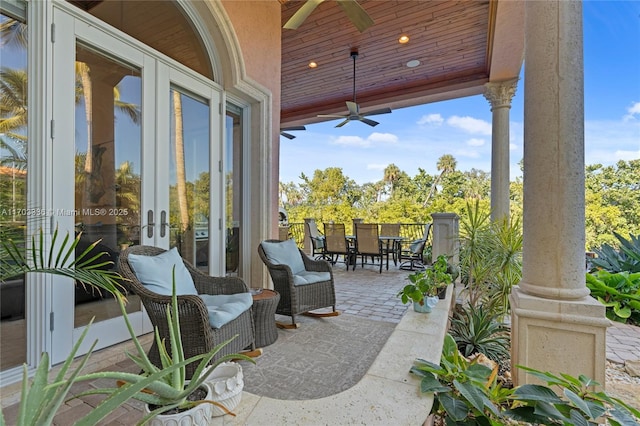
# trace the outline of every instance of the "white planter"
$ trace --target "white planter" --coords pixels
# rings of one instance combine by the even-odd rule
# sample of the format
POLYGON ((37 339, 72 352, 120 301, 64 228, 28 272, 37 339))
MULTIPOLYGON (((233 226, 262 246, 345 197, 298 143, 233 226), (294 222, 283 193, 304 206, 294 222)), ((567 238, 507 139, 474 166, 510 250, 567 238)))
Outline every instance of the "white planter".
MULTIPOLYGON (((200 426, 209 424, 212 413, 212 409, 213 405, 208 403, 203 403, 182 412, 174 414, 160 414, 147 423, 150 426, 200 426)), ((213 393, 209 385, 207 384, 201 385, 207 388, 207 395, 206 400, 212 399, 213 393)), ((145 404, 145 415, 150 412, 148 404, 145 404)))
MULTIPOLYGON (((233 362, 226 362, 218 365, 208 377, 206 381, 207 385, 211 388, 212 394, 211 400, 215 401, 224 406, 227 410, 231 411, 237 407, 240 402, 244 385, 242 368, 240 364, 233 362)), ((223 409, 213 404, 208 404, 211 405, 212 417, 221 416, 227 414, 223 409)))

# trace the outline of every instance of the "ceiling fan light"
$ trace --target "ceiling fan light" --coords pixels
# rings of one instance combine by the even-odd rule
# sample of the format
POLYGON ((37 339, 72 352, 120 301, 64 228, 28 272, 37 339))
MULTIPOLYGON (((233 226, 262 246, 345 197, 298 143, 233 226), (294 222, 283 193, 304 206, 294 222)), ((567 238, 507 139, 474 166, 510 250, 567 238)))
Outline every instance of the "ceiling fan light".
POLYGON ((407 62, 406 65, 409 68, 413 68, 418 66, 422 63, 418 60, 411 60, 407 62))

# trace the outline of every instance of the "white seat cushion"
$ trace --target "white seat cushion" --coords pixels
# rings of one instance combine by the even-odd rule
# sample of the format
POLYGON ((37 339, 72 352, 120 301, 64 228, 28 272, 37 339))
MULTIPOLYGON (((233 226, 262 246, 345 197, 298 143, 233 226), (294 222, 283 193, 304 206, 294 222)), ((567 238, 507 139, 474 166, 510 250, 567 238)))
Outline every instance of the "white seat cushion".
POLYGON ((204 294, 199 296, 207 306, 210 325, 214 328, 219 328, 236 318, 252 306, 253 299, 250 293, 238 293, 229 295, 210 295, 204 294))
POLYGON ((176 295, 196 295, 198 294, 191 276, 176 248, 174 248, 155 256, 129 254, 128 261, 139 281, 149 290, 161 295, 172 295, 172 285, 173 269, 175 265, 176 295))
POLYGON ((297 274, 294 274, 293 276, 294 286, 310 284, 325 281, 329 281, 331 277, 329 272, 302 271, 297 274))
POLYGON ((267 258, 271 263, 281 265, 288 265, 294 275, 305 270, 304 262, 297 246, 293 239, 279 242, 262 242, 261 244, 267 258))

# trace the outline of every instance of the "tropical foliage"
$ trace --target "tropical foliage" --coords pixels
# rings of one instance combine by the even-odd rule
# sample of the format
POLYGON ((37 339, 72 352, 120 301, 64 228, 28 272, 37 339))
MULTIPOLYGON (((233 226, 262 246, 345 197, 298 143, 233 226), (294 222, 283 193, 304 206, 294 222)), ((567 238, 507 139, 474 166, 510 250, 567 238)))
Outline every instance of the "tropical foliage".
POLYGON ((605 270, 601 270, 594 273, 586 275, 586 282, 587 286, 590 290, 592 296, 599 300, 606 308, 606 315, 609 319, 620 322, 629 322, 640 326, 640 272, 636 273, 623 272, 611 273, 605 270))
POLYGON ((477 307, 469 305, 457 306, 451 318, 450 334, 454 339, 458 348, 463 355, 467 357, 475 354, 482 353, 488 358, 498 362, 509 357, 510 339, 510 327, 498 321, 495 315, 481 305, 477 307))
MULTIPOLYGON (((431 212, 453 212, 464 218, 467 214, 467 203, 477 201, 480 211, 488 215, 490 204, 490 174, 480 170, 459 171, 454 156, 444 155, 437 160, 435 166, 437 173, 431 174, 421 167, 415 176, 411 176, 394 164, 390 164, 382 173, 380 181, 358 184, 350 178, 339 167, 315 171, 313 176, 301 175, 299 182, 281 182, 279 187, 280 205, 289 213, 289 223, 303 222, 305 218, 314 218, 319 222, 331 220, 349 225, 352 218, 363 218, 366 222, 411 223, 425 223, 431 221, 431 212)), ((586 197, 586 250, 591 251, 606 242, 617 248, 618 242, 614 237, 614 232, 624 235, 631 233, 635 235, 640 234, 640 214, 636 206, 640 204, 640 189, 636 171, 640 169, 640 160, 620 161, 613 166, 591 165, 586 167, 585 189, 586 197)), ((522 178, 517 178, 510 184, 510 208, 512 217, 522 217, 523 189, 522 178)))
POLYGON ((624 271, 633 272, 640 272, 640 235, 630 235, 628 240, 619 234, 614 232, 614 236, 619 241, 619 246, 615 247, 607 243, 594 250, 597 257, 590 261, 592 267, 598 269, 604 269, 611 272, 620 272, 624 271))
POLYGON ((416 360, 411 372, 421 378, 420 388, 423 393, 433 393, 434 397, 431 413, 445 419, 447 425, 495 425, 514 424, 575 425, 596 425, 603 419, 612 425, 635 425, 640 419, 640 412, 619 399, 611 397, 604 392, 596 390, 598 383, 582 375, 577 378, 566 374, 557 375, 520 366, 547 385, 527 384, 514 388, 504 387, 498 379, 497 366, 487 365, 478 358, 471 360, 463 356, 458 349, 454 340, 450 335, 446 335, 439 364, 421 359, 416 360))

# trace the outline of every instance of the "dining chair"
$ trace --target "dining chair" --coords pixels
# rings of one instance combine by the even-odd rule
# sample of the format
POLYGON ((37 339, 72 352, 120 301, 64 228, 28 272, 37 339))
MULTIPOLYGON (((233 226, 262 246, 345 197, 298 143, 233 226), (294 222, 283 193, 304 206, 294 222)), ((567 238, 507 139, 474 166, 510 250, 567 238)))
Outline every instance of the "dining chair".
POLYGON ((397 263, 401 246, 401 241, 397 239, 400 235, 400 223, 384 223, 380 225, 380 236, 383 243, 383 249, 387 257, 390 253, 391 255, 395 266, 397 263), (397 238, 392 240, 390 239, 384 240, 384 237, 394 237, 397 238))
POLYGON ((309 235, 312 245, 312 257, 317 260, 320 259, 328 260, 325 254, 325 237, 320 232, 315 221, 311 221, 309 222, 305 222, 305 232, 309 235))
MULTIPOLYGON (((379 272, 382 272, 383 259, 385 255, 382 242, 381 242, 377 224, 356 224, 355 230, 356 240, 356 257, 361 256, 361 264, 363 268, 369 256, 371 257, 373 264, 376 264, 374 259, 378 258, 380 259, 379 266, 379 272)), ((388 254, 386 268, 388 269, 388 254)))
POLYGON ((349 269, 349 265, 354 264, 354 249, 350 247, 349 243, 346 237, 345 224, 324 223, 325 247, 325 254, 328 260, 334 265, 342 255, 347 270, 349 269))

